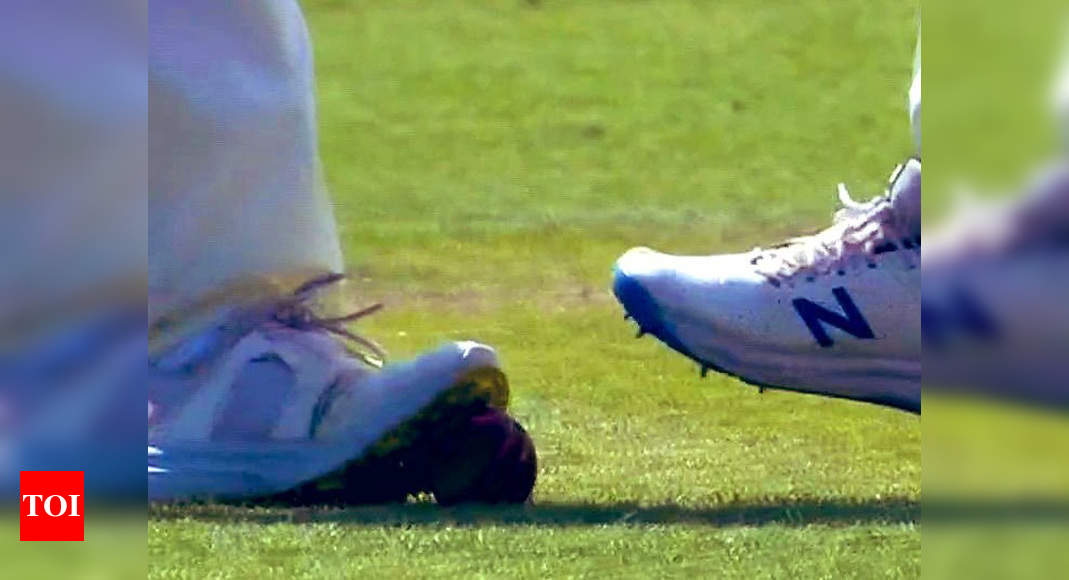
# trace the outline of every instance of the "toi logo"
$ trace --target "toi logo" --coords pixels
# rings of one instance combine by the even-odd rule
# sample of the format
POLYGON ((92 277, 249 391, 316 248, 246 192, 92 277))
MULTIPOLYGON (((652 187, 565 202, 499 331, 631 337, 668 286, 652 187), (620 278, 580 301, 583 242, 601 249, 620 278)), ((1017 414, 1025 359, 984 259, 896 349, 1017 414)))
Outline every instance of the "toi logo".
POLYGON ((84 471, 20 471, 20 541, 84 541, 84 471))

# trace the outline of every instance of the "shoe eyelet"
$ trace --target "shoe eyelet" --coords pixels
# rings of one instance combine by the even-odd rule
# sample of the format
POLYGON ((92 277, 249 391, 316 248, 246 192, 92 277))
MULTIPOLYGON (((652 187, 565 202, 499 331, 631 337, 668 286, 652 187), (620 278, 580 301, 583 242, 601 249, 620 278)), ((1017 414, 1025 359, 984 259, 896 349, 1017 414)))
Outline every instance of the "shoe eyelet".
POLYGON ((844 276, 846 275, 846 271, 841 269, 839 270, 837 270, 837 275, 840 276, 844 276))
POLYGON ((815 282, 815 277, 813 276, 807 276, 805 279, 807 283, 811 283, 815 282))
POLYGON ((889 252, 893 252, 898 250, 898 246, 893 242, 888 241, 874 248, 873 252, 876 254, 880 254, 889 252))
POLYGON ((874 269, 878 267, 879 266, 875 263, 871 262, 867 264, 867 267, 870 269, 874 269))

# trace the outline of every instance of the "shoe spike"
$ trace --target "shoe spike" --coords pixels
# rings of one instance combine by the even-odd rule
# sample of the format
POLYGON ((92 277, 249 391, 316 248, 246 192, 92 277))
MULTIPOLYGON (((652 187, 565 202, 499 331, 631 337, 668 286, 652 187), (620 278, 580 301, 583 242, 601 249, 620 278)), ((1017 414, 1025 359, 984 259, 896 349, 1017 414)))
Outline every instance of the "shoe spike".
POLYGON ((701 365, 700 372, 701 379, 702 378, 706 378, 710 369, 711 368, 705 365, 701 365))
POLYGON ((641 338, 647 333, 645 329, 641 328, 639 328, 636 334, 636 339, 641 338))

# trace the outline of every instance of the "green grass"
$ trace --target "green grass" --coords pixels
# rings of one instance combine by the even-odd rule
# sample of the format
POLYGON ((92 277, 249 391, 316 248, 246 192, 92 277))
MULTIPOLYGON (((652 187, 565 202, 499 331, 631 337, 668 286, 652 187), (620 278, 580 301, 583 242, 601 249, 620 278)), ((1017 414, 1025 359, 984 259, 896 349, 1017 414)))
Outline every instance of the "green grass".
POLYGON ((214 506, 156 509, 149 521, 150 578, 545 577, 919 577, 920 422, 914 416, 858 404, 755 389, 719 375, 700 380, 694 365, 650 339, 636 341, 606 289, 612 260, 631 245, 650 245, 676 253, 742 250, 827 223, 834 204, 834 183, 846 180, 865 196, 878 192, 893 164, 912 151, 904 105, 916 28, 915 4, 881 0, 859 3, 721 1, 589 2, 360 2, 304 1, 317 53, 323 157, 348 259, 362 299, 386 301, 388 309, 361 326, 400 359, 449 339, 475 338, 499 348, 513 387, 514 412, 533 434, 542 460, 535 506, 522 509, 441 509, 427 504, 346 510, 262 510, 214 506))

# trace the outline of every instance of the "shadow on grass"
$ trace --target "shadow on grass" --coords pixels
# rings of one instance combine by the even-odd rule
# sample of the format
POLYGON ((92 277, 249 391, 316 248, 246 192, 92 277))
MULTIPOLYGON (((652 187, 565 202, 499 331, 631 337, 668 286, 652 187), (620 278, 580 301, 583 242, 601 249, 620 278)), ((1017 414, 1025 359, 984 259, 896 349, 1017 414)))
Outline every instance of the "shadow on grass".
POLYGON ((641 506, 636 504, 541 503, 522 506, 474 506, 441 507, 429 502, 341 508, 329 507, 251 507, 216 504, 158 505, 150 507, 150 518, 160 520, 188 519, 213 522, 288 523, 308 523, 319 522, 358 526, 440 526, 497 525, 566 527, 612 525, 683 524, 718 527, 776 525, 803 526, 812 524, 839 525, 881 523, 894 524, 918 522, 920 515, 919 501, 907 498, 891 498, 866 501, 773 499, 760 503, 740 503, 711 507, 688 507, 676 505, 641 506))

